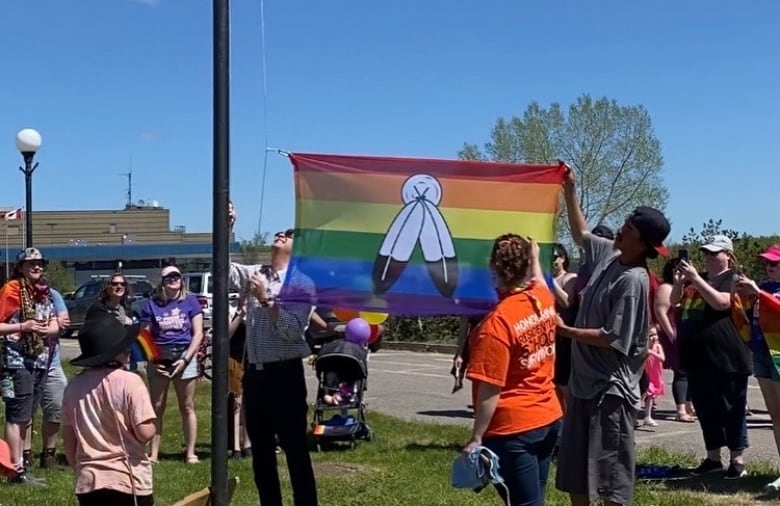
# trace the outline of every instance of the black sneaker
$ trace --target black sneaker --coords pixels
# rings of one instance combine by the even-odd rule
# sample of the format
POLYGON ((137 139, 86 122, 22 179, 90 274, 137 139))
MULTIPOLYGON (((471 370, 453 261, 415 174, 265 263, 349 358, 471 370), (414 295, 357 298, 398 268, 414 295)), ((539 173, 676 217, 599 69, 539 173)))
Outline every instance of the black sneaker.
POLYGON ((727 471, 725 475, 725 479, 738 479, 747 476, 747 472, 744 464, 737 463, 735 462, 731 462, 727 471))
POLYGON ((47 484, 42 481, 35 478, 30 474, 26 472, 22 471, 23 472, 17 472, 9 481, 10 484, 15 485, 21 485, 40 488, 47 487, 47 484))
POLYGON ((719 471, 723 471, 723 466, 722 462, 712 460, 705 458, 698 467, 693 470, 692 473, 694 475, 700 475, 712 472, 719 471))

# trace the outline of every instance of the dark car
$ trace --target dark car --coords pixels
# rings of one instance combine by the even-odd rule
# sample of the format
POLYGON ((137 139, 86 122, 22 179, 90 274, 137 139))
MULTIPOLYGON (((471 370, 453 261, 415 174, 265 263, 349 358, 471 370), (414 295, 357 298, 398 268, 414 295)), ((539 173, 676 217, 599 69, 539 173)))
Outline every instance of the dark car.
MULTIPOLYGON (((338 319, 331 308, 323 307, 316 307, 315 313, 327 324, 327 330, 323 329, 312 320, 305 334, 306 341, 314 354, 318 354, 321 348, 326 343, 338 339, 343 339, 346 323, 338 319)), ((384 327, 379 325, 377 336, 369 342, 368 347, 373 354, 381 349, 383 331, 384 327)))
MULTIPOLYGON (((82 326, 88 309, 97 299, 110 275, 93 275, 89 281, 81 286, 74 292, 66 298, 65 302, 68 310, 71 324, 64 336, 69 337, 82 326)), ((150 295, 154 288, 145 276, 131 275, 125 275, 128 285, 127 289, 128 299, 131 308, 129 316, 139 313, 142 302, 150 295)))

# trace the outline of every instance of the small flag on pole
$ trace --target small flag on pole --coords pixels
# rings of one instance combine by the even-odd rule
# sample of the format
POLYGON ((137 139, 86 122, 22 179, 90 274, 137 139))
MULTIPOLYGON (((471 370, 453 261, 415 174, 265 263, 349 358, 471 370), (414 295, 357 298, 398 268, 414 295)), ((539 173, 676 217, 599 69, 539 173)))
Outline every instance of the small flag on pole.
POLYGON ((4 214, 4 220, 6 221, 19 220, 22 218, 22 208, 19 208, 9 211, 4 214))

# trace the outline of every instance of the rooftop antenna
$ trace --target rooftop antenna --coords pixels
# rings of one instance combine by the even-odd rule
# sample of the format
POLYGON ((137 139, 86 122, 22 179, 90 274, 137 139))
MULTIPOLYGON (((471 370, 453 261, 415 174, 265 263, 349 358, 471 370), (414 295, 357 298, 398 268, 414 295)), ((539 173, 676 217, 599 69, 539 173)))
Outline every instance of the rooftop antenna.
POLYGON ((126 197, 127 199, 126 204, 126 208, 129 208, 133 206, 132 195, 132 164, 133 166, 132 154, 130 157, 129 168, 128 172, 119 174, 127 178, 127 188, 126 197))

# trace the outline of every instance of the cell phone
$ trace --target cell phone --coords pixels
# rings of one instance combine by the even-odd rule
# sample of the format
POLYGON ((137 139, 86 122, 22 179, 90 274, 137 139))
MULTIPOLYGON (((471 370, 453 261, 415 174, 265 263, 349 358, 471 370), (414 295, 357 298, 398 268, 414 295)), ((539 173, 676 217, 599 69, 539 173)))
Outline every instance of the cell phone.
POLYGON ((688 262, 689 260, 689 253, 687 249, 680 249, 678 253, 678 259, 677 257, 678 262, 680 261, 684 261, 688 262))

